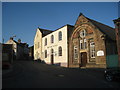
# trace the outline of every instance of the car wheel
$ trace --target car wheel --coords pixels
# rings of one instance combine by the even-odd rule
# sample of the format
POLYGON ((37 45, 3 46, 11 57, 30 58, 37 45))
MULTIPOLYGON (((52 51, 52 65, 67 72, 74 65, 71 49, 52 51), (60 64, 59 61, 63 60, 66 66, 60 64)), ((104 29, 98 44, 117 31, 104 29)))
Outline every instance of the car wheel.
POLYGON ((113 81, 113 76, 109 74, 106 74, 105 77, 107 81, 113 81))

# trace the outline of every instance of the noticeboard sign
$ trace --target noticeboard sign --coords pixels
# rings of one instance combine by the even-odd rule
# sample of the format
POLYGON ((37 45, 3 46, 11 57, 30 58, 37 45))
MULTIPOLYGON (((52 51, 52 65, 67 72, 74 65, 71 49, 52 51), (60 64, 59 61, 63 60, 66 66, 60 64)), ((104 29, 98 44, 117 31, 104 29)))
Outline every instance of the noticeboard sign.
POLYGON ((97 52, 97 56, 104 56, 104 51, 100 50, 98 51, 97 52))

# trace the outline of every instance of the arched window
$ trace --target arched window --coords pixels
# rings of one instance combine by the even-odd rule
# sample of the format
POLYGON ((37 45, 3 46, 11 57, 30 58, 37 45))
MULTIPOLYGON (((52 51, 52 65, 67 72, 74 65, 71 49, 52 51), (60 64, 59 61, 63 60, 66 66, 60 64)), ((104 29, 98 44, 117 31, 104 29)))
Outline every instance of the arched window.
POLYGON ((91 58, 95 58, 95 44, 96 43, 92 42, 90 44, 90 54, 91 58))
POLYGON ((62 49, 61 45, 58 49, 59 53, 59 56, 62 56, 62 49))
POLYGON ((78 47, 76 46, 74 46, 74 59, 78 59, 78 47))
POLYGON ((47 50, 45 50, 45 58, 47 58, 47 50))
POLYGON ((88 40, 84 39, 84 49, 87 49, 87 41, 88 40))
POLYGON ((52 34, 51 39, 51 43, 54 43, 54 36, 52 34))
POLYGON ((60 31, 58 35, 59 41, 62 40, 62 32, 60 31))
POLYGON ((45 38, 45 47, 47 44, 47 38, 45 38))
POLYGON ((83 38, 86 36, 86 30, 82 30, 80 33, 80 37, 83 38))
POLYGON ((54 52, 53 48, 52 50, 51 48, 51 54, 55 53, 54 52))

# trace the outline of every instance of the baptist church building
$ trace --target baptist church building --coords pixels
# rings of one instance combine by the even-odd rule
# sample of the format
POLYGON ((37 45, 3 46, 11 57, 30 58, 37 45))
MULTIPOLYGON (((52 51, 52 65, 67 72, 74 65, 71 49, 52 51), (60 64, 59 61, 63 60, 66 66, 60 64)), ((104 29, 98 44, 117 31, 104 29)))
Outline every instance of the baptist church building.
POLYGON ((57 64, 64 67, 89 67, 106 68, 107 66, 107 62, 106 56, 111 55, 117 54, 116 37, 114 28, 110 27, 99 22, 91 19, 85 16, 81 13, 80 14, 78 17, 74 26, 70 25, 65 25, 58 29, 54 31, 38 28, 37 29, 36 34, 34 40, 34 60, 39 60, 37 59, 43 60, 48 64, 57 64))

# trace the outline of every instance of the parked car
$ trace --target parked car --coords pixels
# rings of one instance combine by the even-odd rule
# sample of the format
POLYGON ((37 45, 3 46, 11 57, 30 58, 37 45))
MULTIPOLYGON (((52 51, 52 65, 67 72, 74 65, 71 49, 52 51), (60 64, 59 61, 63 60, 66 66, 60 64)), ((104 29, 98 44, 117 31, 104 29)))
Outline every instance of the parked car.
POLYGON ((106 80, 109 81, 120 80, 120 68, 108 68, 105 70, 105 74, 104 75, 106 80))

